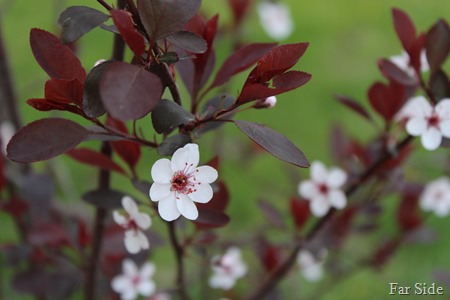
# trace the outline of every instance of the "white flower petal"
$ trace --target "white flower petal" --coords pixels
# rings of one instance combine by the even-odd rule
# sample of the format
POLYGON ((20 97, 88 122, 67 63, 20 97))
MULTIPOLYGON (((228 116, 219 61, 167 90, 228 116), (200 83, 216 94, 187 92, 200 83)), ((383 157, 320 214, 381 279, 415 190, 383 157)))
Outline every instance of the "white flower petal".
POLYGON ((234 277, 223 275, 222 276, 218 275, 213 275, 209 280, 209 284, 211 288, 220 288, 225 290, 229 290, 230 289, 234 286, 236 281, 234 277))
POLYGON ((428 124, 426 119, 422 117, 411 117, 406 124, 406 130, 410 135, 414 136, 418 136, 424 134, 427 129, 428 124))
POLYGON ((122 205, 127 213, 131 216, 137 213, 138 212, 138 208, 136 203, 132 198, 128 196, 124 196, 122 199, 122 205))
POLYGON ((442 135, 440 131, 436 128, 434 127, 430 127, 421 137, 422 144, 425 149, 429 150, 433 150, 437 149, 440 145, 442 140, 442 135))
POLYGON ((450 114, 450 99, 448 98, 447 98, 440 100, 436 105, 435 110, 437 114, 441 117, 446 118, 448 118, 450 114))
POLYGON ((126 248, 129 253, 134 254, 138 253, 141 249, 148 249, 149 247, 149 243, 147 238, 139 229, 138 231, 132 230, 128 230, 125 232, 124 243, 126 248))
POLYGON ((196 168, 199 162, 199 152, 197 144, 188 144, 181 148, 176 150, 172 157, 171 164, 171 168, 173 172, 183 170, 187 168, 192 169, 196 168))
POLYGON ((150 216, 145 213, 140 212, 134 216, 134 219, 137 225, 143 230, 144 230, 148 229, 151 225, 151 221, 150 216))
POLYGON ((153 295, 156 289, 156 286, 154 282, 150 280, 147 280, 143 281, 141 280, 137 286, 137 292, 142 295, 144 296, 148 296, 153 295))
POLYGON ((333 188, 339 188, 346 182, 347 178, 347 173, 342 170, 338 168, 334 168, 330 170, 326 183, 327 183, 328 187, 333 188))
POLYGON ((197 171, 194 175, 197 181, 203 183, 211 183, 215 181, 218 177, 218 172, 213 168, 209 166, 202 166, 197 168, 198 172, 197 171))
POLYGON ((119 276, 114 277, 111 283, 111 286, 114 291, 118 293, 120 293, 129 289, 132 289, 133 287, 131 281, 126 276, 122 275, 117 275, 119 276))
POLYGON ((420 66, 421 72, 427 72, 429 69, 429 64, 427 59, 426 52, 425 50, 422 50, 420 54, 420 66))
POLYGON ((447 137, 445 138, 450 138, 450 119, 442 121, 441 121, 439 125, 439 128, 443 136, 447 137))
POLYGON ((320 280, 323 276, 323 269, 321 265, 320 264, 316 264, 308 267, 301 270, 302 272, 303 277, 308 281, 312 282, 316 282, 320 280))
POLYGON ((300 183, 298 190, 300 195, 301 196, 309 200, 315 198, 319 193, 317 186, 314 182, 310 180, 306 180, 306 181, 300 183))
POLYGON ((331 205, 332 206, 338 209, 341 209, 345 207, 347 203, 347 199, 344 193, 340 190, 333 190, 329 192, 328 199, 331 205))
POLYGON ((199 184, 201 185, 196 185, 195 190, 195 191, 189 194, 188 195, 189 198, 196 202, 202 203, 206 203, 210 201, 212 199, 213 195, 213 190, 209 184, 199 184))
POLYGON ((313 215, 317 217, 321 217, 325 215, 329 210, 330 209, 330 205, 329 203, 324 197, 320 196, 321 197, 316 197, 310 201, 310 209, 313 215))
POLYGON ((119 211, 115 210, 113 212, 113 218, 116 223, 122 226, 127 224, 128 223, 127 220, 124 215, 122 215, 119 211))
POLYGON ((194 220, 198 218, 198 212, 197 208, 194 203, 188 196, 180 194, 179 197, 176 202, 177 207, 180 213, 186 218, 190 220, 194 220))
POLYGON ((171 191, 171 183, 163 183, 165 184, 155 182, 155 183, 152 184, 149 193, 150 199, 155 202, 165 198, 168 196, 171 191))
POLYGON ((429 101, 423 96, 417 96, 410 99, 411 107, 413 114, 413 116, 420 117, 424 117, 429 116, 433 113, 433 108, 429 101))
POLYGON ((121 300, 135 300, 138 296, 137 290, 133 287, 132 289, 126 290, 121 294, 121 300))
POLYGON ((138 272, 138 268, 134 262, 134 261, 128 258, 122 262, 122 266, 123 274, 128 278, 132 278, 138 275, 139 271, 138 272))
POLYGON ((180 216, 180 213, 178 209, 176 204, 177 200, 175 197, 174 193, 170 193, 169 196, 163 199, 158 202, 158 211, 160 215, 164 220, 168 221, 172 221, 176 219, 180 216))
POLYGON ((311 165, 311 179, 315 182, 324 182, 328 176, 328 172, 325 166, 322 162, 318 161, 314 161, 311 165))
POLYGON ((146 279, 151 277, 154 275, 155 271, 155 266, 154 264, 150 262, 146 262, 142 267, 140 271, 140 276, 142 279, 146 279))
POLYGON ((173 172, 171 168, 171 162, 169 159, 164 158, 157 160, 153 165, 151 171, 151 176, 154 182, 159 183, 169 183, 173 176, 173 172))
POLYGON ((289 8, 281 2, 274 3, 269 1, 262 1, 258 6, 258 11, 261 25, 268 35, 274 39, 281 40, 285 39, 292 33, 293 29, 293 23, 289 8))

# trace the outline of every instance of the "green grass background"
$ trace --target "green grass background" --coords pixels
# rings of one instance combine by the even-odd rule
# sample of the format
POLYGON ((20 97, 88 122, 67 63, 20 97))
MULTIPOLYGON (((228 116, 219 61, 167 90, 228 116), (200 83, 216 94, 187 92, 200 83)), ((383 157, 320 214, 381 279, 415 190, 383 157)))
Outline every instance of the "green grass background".
MULTIPOLYGON (((336 124, 343 126, 350 135, 366 142, 376 133, 373 127, 337 103, 332 96, 336 93, 351 95, 367 107, 366 90, 376 80, 382 79, 375 62, 379 58, 399 54, 402 49, 392 26, 391 9, 394 5, 408 12, 419 30, 424 32, 439 18, 449 18, 450 2, 441 0, 357 1, 348 0, 328 1, 305 1, 285 0, 286 4, 290 7, 295 24, 294 34, 282 43, 310 42, 309 48, 295 68, 313 74, 312 80, 302 88, 278 97, 278 104, 274 109, 247 111, 240 114, 235 118, 266 124, 287 136, 302 149, 310 160, 321 160, 329 164, 339 164, 332 161, 329 146, 330 128, 336 124)), ((231 194, 230 215, 232 220, 228 227, 219 231, 225 237, 232 236, 249 237, 258 226, 267 222, 257 206, 257 199, 268 199, 286 215, 287 223, 291 222, 288 215, 288 199, 296 193, 298 179, 308 177, 309 171, 291 167, 266 153, 256 154, 250 152, 247 138, 231 125, 227 125, 219 132, 206 135, 197 142, 201 145, 201 160, 205 162, 217 151, 222 157, 220 177, 227 182, 231 194)), ((58 29, 56 21, 60 12, 70 5, 84 5, 102 9, 96 1, 74 0, 9 1, 3 0, 0 4, 1 22, 24 123, 57 114, 37 112, 25 105, 25 99, 43 96, 43 85, 47 77, 34 60, 28 41, 30 28, 37 27, 56 33, 58 29)), ((404 247, 384 270, 377 272, 365 270, 345 280, 322 299, 375 299, 396 298, 401 296, 388 296, 388 281, 412 286, 415 282, 432 282, 431 272, 437 268, 450 269, 450 243, 447 229, 450 225, 450 220, 431 217, 428 223, 438 231, 438 241, 430 245, 415 245, 404 247)), ((49 163, 59 185, 58 190, 63 205, 79 209, 81 196, 85 191, 95 188, 96 174, 91 167, 79 165, 65 158, 56 158, 49 163)), ((88 71, 99 58, 108 58, 111 52, 112 35, 100 29, 95 29, 80 40, 78 51, 81 61, 88 71)), ((408 173, 412 179, 425 181, 442 173, 447 152, 440 150, 430 153, 420 150, 410 163, 408 173)), ((293 274, 281 284, 285 299, 300 299, 318 286, 305 283, 298 274, 293 274)), ((247 42, 267 42, 271 41, 261 28, 255 10, 252 10, 242 33, 242 39, 247 42)), ((220 26, 229 24, 230 14, 224 0, 203 0, 203 10, 208 17, 220 11, 220 26)), ((172 254, 166 249, 155 253, 158 270, 157 285, 169 286, 173 271, 163 264, 159 265, 157 260, 168 261, 172 254)), ((11 220, 0 212, 0 243, 14 242, 16 238, 11 220)), ((154 151, 144 150, 144 157, 139 167, 142 179, 150 180, 150 166, 158 157, 154 151)), ((354 254, 363 252, 373 243, 362 238, 349 244, 343 259, 350 259, 354 254)), ((229 53, 230 44, 225 35, 216 45, 219 66, 229 53)), ((394 199, 386 202, 387 210, 385 214, 387 234, 395 230, 392 220, 396 204, 394 199)), ((143 196, 132 191, 129 183, 119 176, 113 176, 114 185, 145 201, 143 196)), ((233 90, 239 90, 245 77, 245 73, 232 80, 233 90)), ((10 289, 5 278, 2 287, 11 295, 9 299, 22 299, 10 289)), ((239 288, 247 289, 249 283, 258 282, 259 278, 254 275, 249 281, 240 283, 239 288)), ((244 253, 248 260, 255 262, 256 258, 250 249, 244 253)), ((269 232, 274 240, 281 240, 277 232, 269 232)), ((151 126, 148 120, 139 123, 145 128, 151 126)), ((426 296, 418 297, 411 296, 407 299, 427 299, 426 296)), ((446 288, 445 300, 450 294, 450 287, 446 288)), ((41 163, 36 166, 41 170, 47 167, 41 163)), ((162 224, 154 224, 156 228, 163 230, 162 224)))

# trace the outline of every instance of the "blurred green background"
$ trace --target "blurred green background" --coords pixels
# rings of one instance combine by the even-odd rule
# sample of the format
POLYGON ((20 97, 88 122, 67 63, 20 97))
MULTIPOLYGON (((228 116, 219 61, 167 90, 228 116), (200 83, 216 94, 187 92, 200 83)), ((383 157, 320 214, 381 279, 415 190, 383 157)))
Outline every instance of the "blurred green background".
MULTIPOLYGON (((336 102, 332 95, 336 93, 351 95, 367 107, 366 91, 374 81, 382 79, 376 64, 378 58, 400 54, 401 48, 392 25, 391 10, 393 6, 403 9, 409 14, 420 31, 425 31, 439 18, 448 18, 450 14, 450 2, 441 0, 357 1, 350 0, 326 1, 307 1, 285 0, 291 11, 295 25, 294 34, 282 43, 310 42, 309 48, 295 68, 312 74, 312 80, 298 90, 279 96, 277 105, 274 109, 246 111, 235 118, 263 123, 287 136, 302 149, 310 161, 321 160, 330 165, 340 163, 332 161, 329 144, 330 129, 336 124, 342 125, 350 135, 362 141, 370 140, 376 132, 372 126, 336 102)), ((206 162, 216 153, 222 155, 220 177, 227 182, 231 195, 230 214, 232 223, 218 232, 225 237, 237 234, 240 238, 253 236, 254 229, 267 222, 258 207, 257 200, 265 198, 281 210, 290 224, 288 198, 296 194, 299 179, 309 177, 309 171, 291 167, 268 154, 251 152, 248 140, 233 125, 227 125, 217 132, 207 134, 198 141, 201 146, 201 161, 206 162)), ((47 76, 36 63, 29 47, 29 30, 35 26, 55 33, 59 30, 56 21, 62 9, 72 5, 85 5, 102 10, 97 1, 79 0, 68 1, 58 0, 20 1, 2 0, 0 4, 1 22, 14 81, 24 123, 55 114, 38 112, 24 104, 27 98, 43 97, 43 86, 47 76)), ((405 246, 384 269, 378 273, 367 269, 347 279, 322 299, 388 299, 389 282, 398 282, 402 285, 412 286, 417 282, 433 282, 432 271, 438 268, 450 270, 450 241, 447 229, 450 225, 450 219, 441 219, 431 216, 428 223, 437 230, 438 239, 434 244, 405 246)), ((56 158, 49 162, 58 184, 58 193, 64 205, 79 210, 81 194, 96 187, 96 174, 91 167, 78 165, 66 158, 56 158)), ((85 68, 89 70, 98 59, 110 57, 112 34, 96 28, 81 39, 78 45, 78 53, 85 68)), ((420 150, 409 163, 408 175, 411 179, 425 182, 442 173, 447 152, 440 150, 431 153, 420 150)), ((297 274, 293 274, 281 284, 285 299, 299 299, 321 285, 308 284, 297 274)), ((241 39, 246 42, 267 42, 272 41, 261 27, 254 7, 245 21, 241 39)), ((220 12, 220 26, 229 26, 231 16, 225 0, 203 0, 202 10, 208 17, 220 12)), ((16 238, 10 218, 0 212, 0 243, 14 242, 16 238)), ((345 248, 348 252, 342 254, 344 260, 358 253, 364 253, 373 243, 361 237, 345 248)), ((150 180, 150 167, 158 157, 154 151, 144 150, 144 157, 139 167, 141 179, 150 180)), ((216 44, 218 66, 228 56, 231 48, 228 34, 216 44)), ((397 200, 386 201, 385 219, 387 232, 396 230, 392 220, 397 200)), ((144 201, 143 194, 136 194, 122 177, 113 175, 114 185, 144 201)), ((167 285, 174 273, 161 265, 155 282, 167 285)), ((232 91, 241 88, 246 72, 232 80, 232 91)), ((171 259, 171 253, 166 248, 154 258, 171 259)), ((4 280, 2 288, 6 288, 12 299, 19 299, 4 280)), ((256 262, 255 254, 248 250, 245 254, 250 261, 256 262)), ((150 121, 140 121, 142 127, 150 126, 150 121)), ((426 299, 426 296, 412 296, 407 299, 426 299)), ((450 292, 449 285, 442 299, 447 299, 450 292)), ((153 224, 158 229, 165 235, 161 224, 153 224)), ((280 240, 277 232, 273 232, 274 240, 280 240)), ((39 163, 36 168, 45 169, 46 165, 39 163)), ((241 288, 247 289, 246 282, 240 282, 241 288)), ((255 277, 248 282, 258 282, 259 278, 255 277)))

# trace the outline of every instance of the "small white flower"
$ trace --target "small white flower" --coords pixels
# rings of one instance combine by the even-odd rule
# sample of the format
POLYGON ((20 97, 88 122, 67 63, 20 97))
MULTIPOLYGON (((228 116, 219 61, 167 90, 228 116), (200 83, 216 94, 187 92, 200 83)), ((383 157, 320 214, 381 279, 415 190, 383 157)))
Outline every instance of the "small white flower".
POLYGON ((406 131, 413 136, 421 136, 421 141, 424 148, 428 150, 434 150, 438 148, 442 141, 442 136, 450 138, 450 98, 443 99, 433 106, 424 96, 417 96, 408 101, 401 110, 396 118, 397 120, 402 119, 408 119, 406 126, 406 131))
POLYGON ((0 124, 0 138, 1 152, 6 158, 6 149, 7 145, 14 134, 15 131, 12 123, 8 121, 6 121, 0 124))
POLYGON ((312 282, 316 282, 320 280, 323 276, 323 264, 328 251, 324 249, 319 252, 319 257, 316 257, 306 250, 299 251, 297 258, 297 262, 301 272, 302 276, 308 281, 312 282))
MULTIPOLYGON (((407 52, 403 50, 402 54, 393 56, 392 56, 388 59, 393 63, 399 68, 405 72, 411 77, 416 77, 415 72, 413 68, 410 64, 410 58, 407 52)), ((429 66, 425 50, 422 50, 420 56, 420 62, 421 72, 425 72, 429 70, 429 66)))
POLYGON ((171 160, 164 158, 155 162, 151 170, 151 175, 154 182, 150 189, 149 194, 152 201, 158 202, 158 210, 161 217, 167 221, 172 221, 178 218, 180 214, 188 219, 193 220, 198 219, 198 210, 193 202, 206 203, 212 199, 213 193, 210 183, 214 182, 217 178, 218 174, 216 170, 209 166, 205 166, 197 167, 199 160, 199 154, 198 145, 194 144, 188 144, 177 150, 173 155, 171 160))
POLYGON ((300 183, 298 189, 300 195, 310 201, 310 209, 313 214, 318 217, 324 216, 329 210, 331 206, 337 209, 341 209, 345 207, 347 202, 346 196, 341 189, 347 179, 347 174, 342 170, 338 168, 332 168, 328 171, 322 162, 316 161, 311 164, 311 179, 300 183))
POLYGON ((276 105, 277 101, 277 98, 275 96, 271 96, 267 98, 263 101, 263 105, 264 105, 268 108, 272 108, 276 105))
POLYGON ((149 249, 149 242, 146 236, 142 231, 148 229, 151 224, 151 219, 147 214, 140 212, 136 203, 131 197, 126 196, 122 198, 122 205, 125 211, 125 216, 117 211, 113 211, 113 217, 114 221, 125 229, 125 234, 124 243, 127 251, 133 254, 138 253, 142 249, 149 249))
POLYGON ((122 264, 122 268, 123 274, 118 275, 114 277, 111 283, 112 288, 115 292, 119 293, 122 300, 131 300, 136 299, 139 295, 146 296, 150 296, 154 293, 156 288, 154 283, 151 277, 153 276, 155 271, 155 267, 153 263, 149 262, 145 263, 139 271, 138 266, 130 259, 125 259, 122 264))
POLYGON ((247 266, 242 259, 241 252, 239 248, 235 247, 230 247, 223 256, 214 256, 211 261, 211 266, 214 274, 210 277, 209 282, 210 287, 215 288, 220 288, 226 290, 231 289, 235 284, 238 279, 244 276, 247 272, 247 266))
POLYGON ((268 35, 274 39, 279 40, 285 39, 290 36, 293 30, 293 22, 291 17, 289 8, 284 4, 280 2, 262 1, 258 6, 258 11, 261 25, 268 35))
POLYGON ((433 212, 440 217, 446 217, 450 212, 450 182, 449 178, 445 177, 441 177, 427 184, 420 198, 420 204, 421 208, 425 211, 429 211, 433 212))

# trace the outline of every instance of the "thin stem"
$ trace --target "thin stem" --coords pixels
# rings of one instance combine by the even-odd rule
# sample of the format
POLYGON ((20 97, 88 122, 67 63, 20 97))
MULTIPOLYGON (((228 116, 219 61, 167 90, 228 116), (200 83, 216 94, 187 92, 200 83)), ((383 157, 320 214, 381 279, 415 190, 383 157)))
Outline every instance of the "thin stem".
MULTIPOLYGON (((332 218, 336 214, 336 210, 332 209, 322 218, 321 218, 309 232, 304 240, 297 241, 288 257, 269 275, 248 299, 253 300, 259 300, 264 298, 271 290, 277 286, 280 281, 284 278, 296 261, 298 253, 303 247, 304 244, 312 240, 316 235, 332 218)), ((381 166, 392 157, 392 152, 384 151, 378 160, 376 161, 350 185, 345 190, 345 194, 349 197, 353 195, 363 183, 365 183, 378 169, 381 166)), ((408 136, 397 145, 396 150, 398 152, 409 144, 414 139, 410 136, 408 136)))
POLYGON ((97 0, 97 2, 101 4, 101 5, 109 11, 113 9, 112 7, 103 0, 97 0))
POLYGON ((176 233, 175 222, 169 222, 168 225, 170 240, 176 258, 177 266, 177 274, 176 283, 179 295, 180 295, 181 299, 186 300, 190 299, 187 293, 185 283, 185 276, 183 259, 184 251, 183 247, 180 244, 177 238, 176 233))
MULTIPOLYGON (((169 68, 167 64, 163 62, 162 62, 158 64, 162 69, 162 73, 163 77, 162 79, 164 84, 168 87, 175 103, 179 104, 181 107, 181 97, 178 88, 169 68)), ((153 51, 157 57, 158 56, 162 54, 156 43, 153 47, 153 51)))

